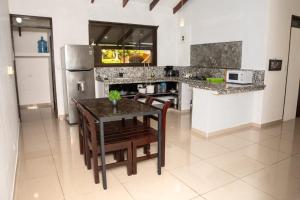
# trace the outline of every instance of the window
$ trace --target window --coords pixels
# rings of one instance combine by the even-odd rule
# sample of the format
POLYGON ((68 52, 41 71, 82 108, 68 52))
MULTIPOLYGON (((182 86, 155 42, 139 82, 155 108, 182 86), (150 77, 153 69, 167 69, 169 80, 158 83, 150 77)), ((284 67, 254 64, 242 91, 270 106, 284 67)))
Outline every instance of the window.
POLYGON ((95 45, 95 66, 132 66, 155 65, 157 64, 157 52, 156 45, 157 39, 157 26, 153 26, 137 25, 116 23, 104 22, 90 21, 89 26, 89 33, 90 45, 95 45))

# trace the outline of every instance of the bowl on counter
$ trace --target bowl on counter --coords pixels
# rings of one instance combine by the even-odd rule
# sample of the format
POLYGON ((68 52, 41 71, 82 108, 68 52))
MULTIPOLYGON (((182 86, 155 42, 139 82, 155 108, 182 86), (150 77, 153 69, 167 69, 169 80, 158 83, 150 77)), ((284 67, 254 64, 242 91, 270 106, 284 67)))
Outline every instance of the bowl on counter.
POLYGON ((128 93, 128 91, 121 90, 120 93, 122 96, 129 94, 128 93))
POLYGON ((175 89, 171 89, 170 92, 170 93, 174 93, 173 94, 177 92, 175 89))
POLYGON ((223 83, 224 82, 224 78, 207 78, 206 80, 211 83, 216 83, 214 84, 223 83))
POLYGON ((138 92, 144 94, 146 94, 147 90, 146 88, 138 88, 138 92))

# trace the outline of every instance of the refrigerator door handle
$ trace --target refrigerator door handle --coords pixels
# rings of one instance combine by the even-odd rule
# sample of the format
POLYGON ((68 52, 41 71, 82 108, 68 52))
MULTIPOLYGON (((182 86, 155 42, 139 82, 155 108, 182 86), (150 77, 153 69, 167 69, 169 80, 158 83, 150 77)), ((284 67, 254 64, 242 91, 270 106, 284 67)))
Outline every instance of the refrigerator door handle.
POLYGON ((84 92, 85 90, 85 81, 78 81, 77 85, 78 91, 84 92))

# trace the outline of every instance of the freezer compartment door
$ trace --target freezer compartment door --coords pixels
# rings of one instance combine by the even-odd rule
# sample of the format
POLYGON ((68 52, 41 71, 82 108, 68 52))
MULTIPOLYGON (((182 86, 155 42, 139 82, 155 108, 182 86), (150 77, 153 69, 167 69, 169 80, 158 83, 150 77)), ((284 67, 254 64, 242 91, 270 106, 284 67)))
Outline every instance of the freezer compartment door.
POLYGON ((77 113, 76 108, 72 100, 72 98, 85 99, 91 98, 95 98, 95 88, 94 75, 94 71, 92 70, 90 71, 66 71, 67 93, 67 98, 68 116, 68 120, 70 124, 77 123, 77 113))
POLYGON ((69 70, 86 70, 93 69, 94 67, 94 50, 92 46, 86 45, 65 45, 62 49, 62 57, 64 65, 63 68, 69 70))

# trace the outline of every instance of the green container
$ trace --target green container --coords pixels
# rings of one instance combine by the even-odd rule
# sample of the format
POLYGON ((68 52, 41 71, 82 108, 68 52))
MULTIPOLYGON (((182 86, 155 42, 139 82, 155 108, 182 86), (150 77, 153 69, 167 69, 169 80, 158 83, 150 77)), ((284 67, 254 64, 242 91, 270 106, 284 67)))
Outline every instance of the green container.
POLYGON ((224 78, 207 78, 206 80, 211 83, 223 83, 224 82, 224 78))

